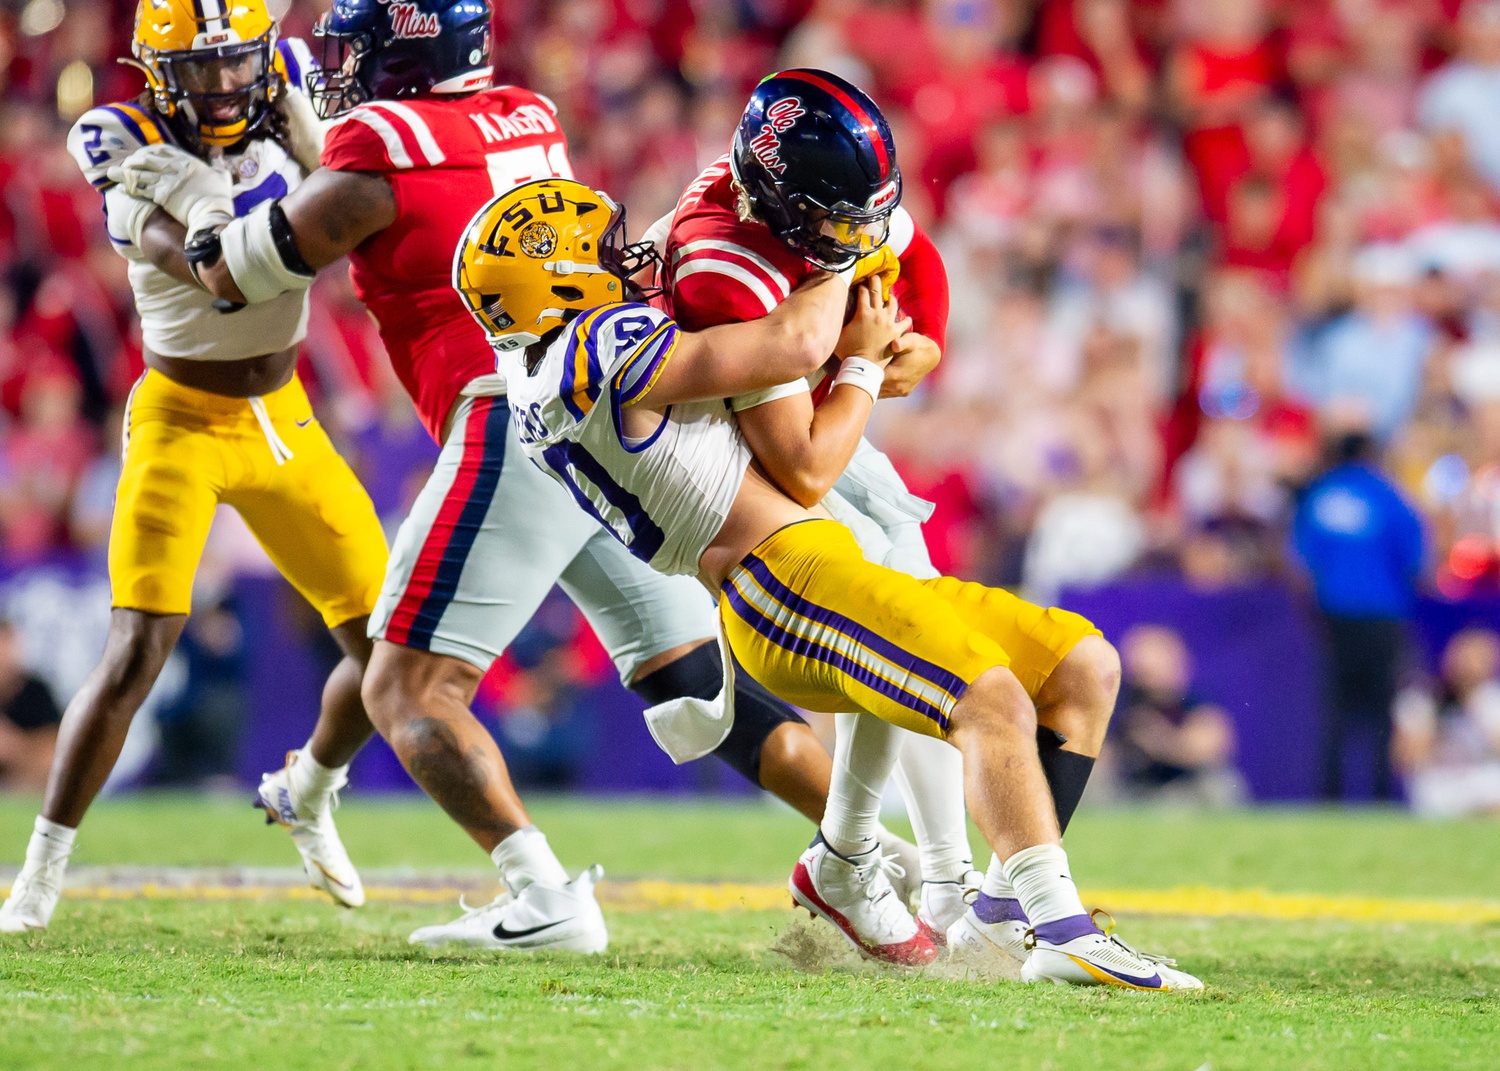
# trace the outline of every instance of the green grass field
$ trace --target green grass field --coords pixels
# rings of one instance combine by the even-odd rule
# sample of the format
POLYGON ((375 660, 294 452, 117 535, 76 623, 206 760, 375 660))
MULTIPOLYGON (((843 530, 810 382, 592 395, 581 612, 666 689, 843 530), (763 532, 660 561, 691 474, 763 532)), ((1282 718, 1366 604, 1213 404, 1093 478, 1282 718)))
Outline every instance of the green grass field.
MULTIPOLYGON (((57 1068, 808 1068, 1203 1069, 1447 1069, 1500 1067, 1500 923, 1439 924, 1122 916, 1123 931, 1137 945, 1170 952, 1210 984, 1206 993, 1164 996, 953 981, 877 971, 835 956, 815 970, 787 958, 788 935, 820 936, 790 911, 609 911, 613 948, 599 959, 428 954, 404 943, 411 928, 450 915, 449 907, 373 903, 354 913, 306 901, 81 900, 65 900, 48 933, 0 940, 0 1069, 57 1068)), ((1485 823, 1421 824, 1393 814, 1258 812, 1223 815, 1084 811, 1068 838, 1083 889, 1167 889, 1184 885, 1400 898, 1500 898, 1500 826, 1485 823)), ((779 882, 810 832, 803 820, 774 808, 556 801, 533 809, 570 868, 601 861, 610 876, 779 882)), ((167 797, 99 806, 80 835, 77 864, 294 865, 292 848, 241 803, 167 797)), ((339 812, 346 842, 362 866, 449 870, 481 868, 487 861, 428 804, 361 802, 339 812)), ((17 863, 35 805, 0 802, 0 861, 17 863)))

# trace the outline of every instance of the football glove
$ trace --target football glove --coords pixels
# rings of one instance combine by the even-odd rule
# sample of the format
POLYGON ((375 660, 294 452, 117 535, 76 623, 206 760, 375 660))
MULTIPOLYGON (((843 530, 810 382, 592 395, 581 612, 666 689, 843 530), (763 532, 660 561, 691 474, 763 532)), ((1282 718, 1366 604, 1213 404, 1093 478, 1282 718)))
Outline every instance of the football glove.
POLYGON ((110 167, 106 174, 131 196, 154 202, 186 227, 190 237, 197 231, 226 223, 234 218, 232 182, 228 174, 173 146, 160 144, 141 147, 119 164, 110 167))
POLYGON ((884 300, 889 300, 891 289, 899 277, 900 271, 900 261, 887 244, 883 244, 876 249, 860 257, 853 266, 853 274, 850 285, 851 289, 864 280, 872 277, 879 278, 881 285, 881 295, 884 300))
POLYGON ((319 168, 326 130, 305 93, 293 86, 286 86, 277 102, 286 121, 288 150, 295 160, 309 173, 319 168))

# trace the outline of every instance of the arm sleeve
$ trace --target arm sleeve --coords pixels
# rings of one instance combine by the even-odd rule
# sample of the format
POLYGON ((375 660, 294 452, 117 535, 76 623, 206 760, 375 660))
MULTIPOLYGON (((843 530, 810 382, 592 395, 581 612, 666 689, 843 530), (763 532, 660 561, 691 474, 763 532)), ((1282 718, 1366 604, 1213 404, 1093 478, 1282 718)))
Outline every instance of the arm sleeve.
POLYGON ((942 350, 946 350, 946 331, 949 312, 949 289, 947 273, 941 256, 931 239, 913 222, 911 236, 904 249, 898 252, 901 271, 893 292, 902 310, 913 318, 913 330, 934 340, 942 350))

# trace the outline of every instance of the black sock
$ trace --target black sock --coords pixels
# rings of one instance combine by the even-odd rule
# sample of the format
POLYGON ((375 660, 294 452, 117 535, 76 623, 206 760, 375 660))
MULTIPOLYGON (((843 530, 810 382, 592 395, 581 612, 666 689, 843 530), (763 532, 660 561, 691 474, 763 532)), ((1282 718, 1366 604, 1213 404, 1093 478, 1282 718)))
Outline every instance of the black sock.
POLYGON ((1096 759, 1061 749, 1066 739, 1053 730, 1039 726, 1037 733, 1038 751, 1045 778, 1051 791, 1061 833, 1065 832, 1081 799, 1095 764, 1096 759))

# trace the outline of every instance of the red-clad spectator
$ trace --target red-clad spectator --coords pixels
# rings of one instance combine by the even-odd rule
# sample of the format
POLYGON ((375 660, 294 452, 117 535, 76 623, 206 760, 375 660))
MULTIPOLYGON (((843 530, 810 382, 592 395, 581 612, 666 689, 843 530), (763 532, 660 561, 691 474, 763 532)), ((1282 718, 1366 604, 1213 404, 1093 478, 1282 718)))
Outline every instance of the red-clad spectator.
POLYGON ((1131 112, 1142 112, 1150 102, 1152 72, 1147 55, 1135 35, 1131 20, 1131 6, 1128 0, 1043 0, 1037 16, 1037 45, 1040 56, 1071 56, 1087 62, 1100 81, 1106 96, 1131 112))
POLYGON ((1024 113, 1029 107, 1028 63, 1012 49, 1017 0, 926 0, 921 36, 907 44, 899 70, 885 75, 892 80, 890 98, 908 110, 928 151, 919 176, 932 192, 941 213, 949 184, 958 176, 972 169, 975 162, 974 140, 980 128, 997 117, 1024 113))
POLYGON ((1205 207, 1211 218, 1224 219, 1226 199, 1242 159, 1242 125, 1253 105, 1268 96, 1283 78, 1282 64, 1270 32, 1264 0, 1210 0, 1181 8, 1183 43, 1171 57, 1166 85, 1187 131, 1183 149, 1197 174, 1205 207))
POLYGON ((61 365, 37 367, 27 372, 21 394, 21 418, 5 437, 0 456, 0 545, 13 560, 34 558, 58 547, 64 539, 68 505, 75 485, 97 447, 95 430, 80 417, 81 386, 71 372, 61 365))

